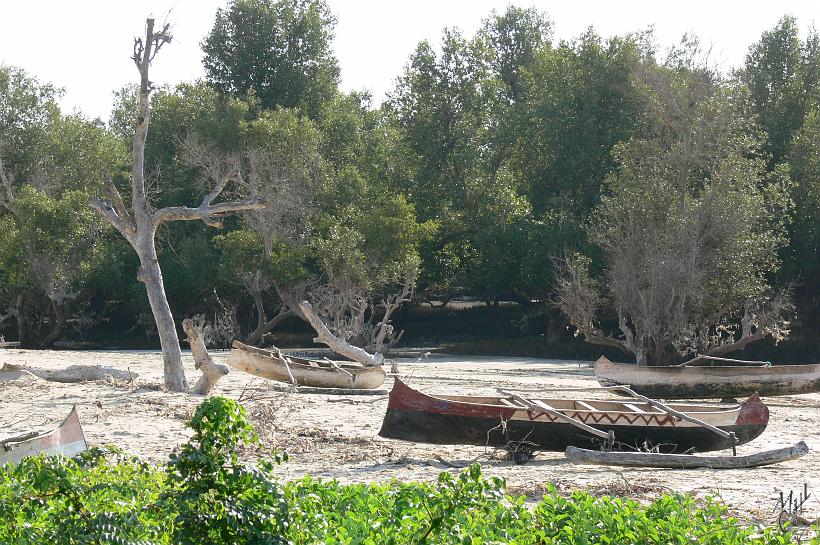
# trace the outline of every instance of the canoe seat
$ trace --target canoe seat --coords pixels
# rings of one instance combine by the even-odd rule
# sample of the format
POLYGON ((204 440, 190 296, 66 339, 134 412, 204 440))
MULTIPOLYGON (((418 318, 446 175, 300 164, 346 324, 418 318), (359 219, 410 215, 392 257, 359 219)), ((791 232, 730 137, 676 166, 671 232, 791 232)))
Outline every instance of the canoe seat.
POLYGON ((509 400, 504 398, 500 398, 501 403, 507 406, 518 409, 526 409, 529 408, 515 403, 509 400))
POLYGON ((593 406, 583 401, 577 400, 575 402, 576 406, 580 406, 580 408, 582 408, 586 410, 597 412, 599 412, 599 410, 593 406))
POLYGON ((624 406, 634 412, 646 414, 648 412, 632 404, 628 403, 623 403, 624 406))

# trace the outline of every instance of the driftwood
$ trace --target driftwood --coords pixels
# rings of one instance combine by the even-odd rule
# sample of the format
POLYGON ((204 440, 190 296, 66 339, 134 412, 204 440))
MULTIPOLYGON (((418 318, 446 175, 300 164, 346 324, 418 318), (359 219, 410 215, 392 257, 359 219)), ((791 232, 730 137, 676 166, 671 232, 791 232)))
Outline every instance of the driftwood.
POLYGON ((371 354, 361 348, 351 345, 343 339, 332 334, 322 321, 308 301, 302 301, 298 305, 304 316, 317 333, 317 337, 313 341, 323 343, 329 347, 335 352, 361 364, 366 367, 376 367, 384 364, 384 356, 380 353, 371 354))
MULTIPOLYGON (((130 371, 96 365, 72 365, 62 369, 52 370, 20 365, 6 364, 0 370, 4 373, 8 372, 11 378, 11 372, 25 371, 41 379, 54 382, 68 383, 91 382, 109 379, 120 380, 132 380, 139 375, 130 371)), ((16 380, 23 377, 19 375, 11 380, 16 380)))
POLYGON ((187 339, 190 345, 195 362, 195 368, 202 372, 202 375, 191 390, 191 393, 198 395, 207 395, 210 391, 221 378, 228 374, 229 370, 227 366, 215 363, 209 354, 205 345, 202 333, 202 325, 197 321, 187 318, 182 323, 183 329, 188 337, 187 339))
POLYGON ((315 394, 338 395, 387 395, 388 391, 384 389, 369 389, 347 388, 331 388, 319 387, 297 386, 295 387, 282 384, 269 384, 264 387, 273 391, 300 394, 315 394))
POLYGON ((800 458, 809 452, 809 448, 803 440, 792 446, 741 456, 701 456, 681 454, 668 454, 629 452, 603 452, 584 449, 568 446, 565 451, 566 458, 575 463, 636 467, 646 467, 680 469, 695 469, 699 468, 720 469, 737 469, 763 466, 800 458))

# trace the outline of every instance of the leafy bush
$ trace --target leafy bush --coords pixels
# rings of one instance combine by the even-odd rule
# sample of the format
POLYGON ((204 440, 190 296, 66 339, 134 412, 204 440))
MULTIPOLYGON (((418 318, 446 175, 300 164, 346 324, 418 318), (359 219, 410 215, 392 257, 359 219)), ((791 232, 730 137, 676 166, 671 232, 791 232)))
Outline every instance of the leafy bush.
POLYGON ((167 466, 170 489, 166 496, 169 510, 174 520, 173 531, 174 543, 209 545, 215 543, 269 544, 274 545, 287 543, 284 536, 288 518, 287 506, 282 489, 272 476, 273 463, 262 459, 255 468, 239 463, 237 449, 242 443, 255 442, 257 438, 242 406, 232 400, 221 397, 210 397, 198 407, 190 424, 195 432, 190 442, 184 445, 178 453, 173 453, 167 466))
POLYGON ((468 545, 491 544, 541 545, 610 544, 749 544, 768 545, 790 543, 793 534, 770 528, 758 535, 727 515, 725 507, 710 501, 700 507, 690 496, 666 495, 645 508, 634 501, 608 497, 596 498, 582 491, 565 498, 553 487, 533 509, 523 499, 505 495, 505 481, 496 477, 484 478, 477 464, 456 475, 443 472, 435 483, 344 484, 307 478, 281 486, 273 477, 272 469, 282 456, 250 466, 240 463, 238 449, 257 440, 241 405, 221 397, 211 397, 199 406, 190 424, 195 433, 190 441, 173 454, 165 468, 155 468, 114 448, 92 449, 73 459, 39 456, 0 468, 0 540, 1 544, 26 545, 53 543, 58 545, 283 544, 372 545, 391 544, 468 545))

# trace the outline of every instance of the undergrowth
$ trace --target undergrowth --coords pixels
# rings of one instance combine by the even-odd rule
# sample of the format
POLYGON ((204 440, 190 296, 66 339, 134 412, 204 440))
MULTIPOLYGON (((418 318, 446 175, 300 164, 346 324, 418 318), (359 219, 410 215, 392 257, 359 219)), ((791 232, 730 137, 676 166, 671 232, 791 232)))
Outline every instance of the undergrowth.
POLYGON ((284 461, 284 455, 249 466, 238 459, 237 449, 257 439, 240 404, 224 398, 211 397, 198 408, 190 424, 195 431, 191 441, 176 451, 164 467, 149 465, 114 448, 92 449, 73 459, 39 456, 0 469, 0 543, 11 545, 56 544, 60 545, 259 544, 313 544, 342 545, 427 544, 477 545, 482 544, 554 545, 573 544, 790 544, 794 536, 786 529, 744 527, 715 501, 698 506, 690 496, 667 495, 645 507, 632 500, 592 496, 582 491, 565 498, 552 486, 534 508, 524 505, 524 497, 507 496, 503 479, 483 476, 477 464, 457 474, 443 472, 435 483, 344 484, 307 478, 282 485, 272 475, 274 464, 284 461))

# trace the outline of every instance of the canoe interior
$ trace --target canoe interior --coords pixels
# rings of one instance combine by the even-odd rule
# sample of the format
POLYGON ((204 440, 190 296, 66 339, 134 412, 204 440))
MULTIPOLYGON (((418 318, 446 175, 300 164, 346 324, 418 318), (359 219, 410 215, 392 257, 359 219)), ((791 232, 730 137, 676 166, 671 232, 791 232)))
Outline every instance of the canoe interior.
POLYGON ((55 429, 35 436, 18 441, 11 441, 0 445, 0 465, 8 463, 17 463, 29 456, 40 454, 59 455, 70 457, 88 449, 87 444, 75 405, 63 422, 55 429))
MULTIPOLYGON (((339 372, 332 366, 334 364, 343 369, 352 371, 369 369, 355 362, 343 361, 337 361, 331 362, 327 360, 309 359, 287 355, 293 366, 301 366, 312 369, 326 369, 335 372, 339 372)), ((238 341, 234 341, 233 348, 243 350, 258 356, 279 360, 274 352, 244 344, 238 341)))
POLYGON ((381 387, 387 375, 381 366, 367 367, 354 362, 335 362, 316 360, 287 356, 287 360, 282 358, 286 357, 277 350, 271 351, 248 346, 235 341, 228 358, 228 364, 241 371, 272 380, 288 383, 294 382, 300 386, 328 388, 373 389, 381 387))

